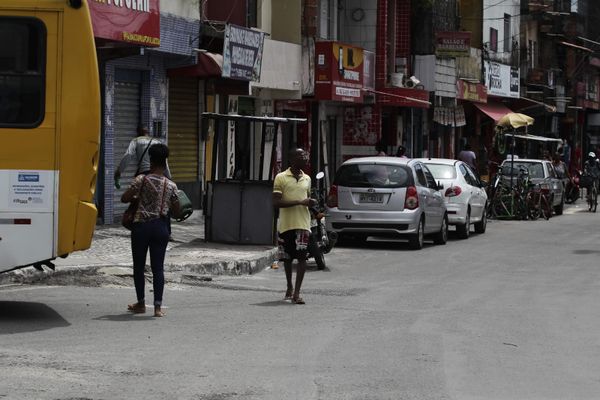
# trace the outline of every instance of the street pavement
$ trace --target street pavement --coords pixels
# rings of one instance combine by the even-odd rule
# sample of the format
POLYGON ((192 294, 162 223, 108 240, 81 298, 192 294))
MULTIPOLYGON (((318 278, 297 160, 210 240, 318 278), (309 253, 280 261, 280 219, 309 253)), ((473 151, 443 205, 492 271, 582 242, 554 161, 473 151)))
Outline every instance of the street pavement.
MULTIPOLYGON (((276 252, 274 246, 207 243, 204 239, 204 218, 201 210, 195 210, 191 217, 181 223, 172 221, 172 236, 174 240, 168 244, 165 262, 165 270, 168 279, 178 280, 199 275, 215 275, 228 274, 235 275, 256 273, 273 263, 276 252)), ((132 260, 129 231, 119 225, 100 225, 96 227, 91 248, 84 251, 74 252, 64 259, 57 259, 55 272, 47 268, 42 273, 31 267, 6 274, 0 274, 0 284, 20 282, 27 283, 51 279, 55 281, 72 277, 84 273, 89 275, 130 276, 132 272, 132 260)), ((151 261, 148 256, 147 265, 151 261)))
POLYGON ((128 314, 124 308, 135 296, 133 288, 110 285, 96 287, 32 285, 0 286, 0 399, 83 399, 304 400, 308 399, 507 400, 593 400, 599 398, 600 342, 600 271, 598 267, 600 214, 585 213, 581 204, 547 221, 491 221, 485 234, 474 234, 467 240, 459 240, 452 233, 445 247, 427 243, 422 251, 410 251, 406 243, 371 242, 358 247, 338 247, 326 256, 328 267, 324 272, 310 267, 303 288, 304 306, 284 302, 285 280, 283 269, 265 269, 259 275, 215 275, 212 282, 188 284, 169 283, 165 294, 166 318, 128 314))

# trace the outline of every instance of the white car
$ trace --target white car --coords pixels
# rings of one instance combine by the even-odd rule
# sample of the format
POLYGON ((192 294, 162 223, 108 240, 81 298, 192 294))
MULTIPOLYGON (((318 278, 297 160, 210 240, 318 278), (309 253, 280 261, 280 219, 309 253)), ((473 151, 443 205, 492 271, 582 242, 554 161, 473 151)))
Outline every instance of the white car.
POLYGON ((434 158, 430 159, 420 159, 430 170, 438 184, 443 187, 442 191, 445 199, 448 215, 449 225, 456 225, 456 230, 459 237, 465 239, 469 237, 471 224, 474 225, 475 232, 484 234, 487 224, 486 208, 487 202, 487 195, 484 184, 480 181, 476 173, 465 163, 461 161, 450 159, 434 158))

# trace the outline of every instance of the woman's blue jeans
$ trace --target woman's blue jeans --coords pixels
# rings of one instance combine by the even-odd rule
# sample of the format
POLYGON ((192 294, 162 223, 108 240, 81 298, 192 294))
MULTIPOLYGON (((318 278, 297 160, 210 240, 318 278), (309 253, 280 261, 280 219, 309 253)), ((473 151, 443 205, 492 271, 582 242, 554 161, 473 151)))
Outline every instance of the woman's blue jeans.
POLYGON ((144 274, 146 261, 146 253, 150 250, 150 263, 153 275, 154 305, 158 306, 162 305, 162 301, 164 289, 164 262, 166 250, 169 238, 168 225, 166 218, 161 218, 143 222, 135 223, 132 228, 131 241, 133 259, 134 281, 138 302, 141 303, 145 301, 145 278, 144 274))

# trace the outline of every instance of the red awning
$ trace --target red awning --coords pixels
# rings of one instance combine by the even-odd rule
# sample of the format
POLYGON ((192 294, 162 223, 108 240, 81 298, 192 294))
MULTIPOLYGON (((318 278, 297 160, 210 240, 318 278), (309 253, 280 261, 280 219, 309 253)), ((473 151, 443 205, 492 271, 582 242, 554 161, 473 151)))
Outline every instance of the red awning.
POLYGON ((494 102, 482 103, 476 103, 472 103, 480 110, 491 118, 495 121, 497 121, 505 115, 514 112, 502 104, 494 102))
POLYGON ((169 77, 177 76, 184 77, 197 77, 202 78, 221 77, 222 72, 223 58, 222 54, 206 52, 199 52, 197 62, 195 65, 169 69, 168 74, 169 77))

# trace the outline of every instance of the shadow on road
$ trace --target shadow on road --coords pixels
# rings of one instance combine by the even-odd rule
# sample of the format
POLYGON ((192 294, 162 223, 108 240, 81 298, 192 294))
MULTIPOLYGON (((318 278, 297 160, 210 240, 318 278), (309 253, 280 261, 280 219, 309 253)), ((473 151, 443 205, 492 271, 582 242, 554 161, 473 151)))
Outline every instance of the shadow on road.
POLYGON ((153 316, 152 312, 144 314, 136 314, 128 312, 126 313, 110 315, 106 315, 95 318, 92 320, 105 321, 121 322, 142 321, 147 321, 155 319, 153 316))
POLYGON ((68 322, 53 309, 46 305, 41 303, 10 301, 0 301, 0 334, 11 334, 37 331, 70 326, 68 322))
POLYGON ((580 249, 582 250, 575 250, 574 249, 573 254, 582 255, 596 254, 600 254, 600 250, 580 249))
POLYGON ((294 305, 289 301, 282 300, 279 300, 275 301, 271 301, 259 303, 250 304, 250 305, 255 306, 268 307, 285 306, 289 306, 294 305))

